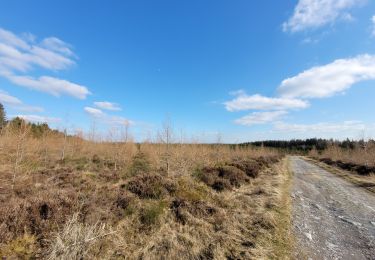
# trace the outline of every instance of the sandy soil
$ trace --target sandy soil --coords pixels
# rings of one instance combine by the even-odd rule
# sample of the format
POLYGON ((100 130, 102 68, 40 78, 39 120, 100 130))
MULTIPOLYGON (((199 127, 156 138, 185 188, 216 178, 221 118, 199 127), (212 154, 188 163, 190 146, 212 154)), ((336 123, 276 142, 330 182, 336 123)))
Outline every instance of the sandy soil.
POLYGON ((293 228, 296 239, 296 243, 295 258, 300 259, 348 259, 352 260, 361 259, 375 259, 375 196, 365 190, 355 186, 343 179, 332 174, 321 168, 306 161, 299 157, 290 157, 291 165, 291 169, 294 173, 294 182, 292 191, 293 205, 293 228))

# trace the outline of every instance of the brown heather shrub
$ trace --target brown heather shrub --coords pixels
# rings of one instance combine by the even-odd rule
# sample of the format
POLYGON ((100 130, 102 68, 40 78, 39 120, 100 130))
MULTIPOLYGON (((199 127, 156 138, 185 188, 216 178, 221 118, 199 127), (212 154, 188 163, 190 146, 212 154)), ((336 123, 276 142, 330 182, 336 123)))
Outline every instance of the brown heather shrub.
POLYGON ((219 172, 218 176, 225 179, 229 180, 230 184, 235 187, 237 188, 241 186, 240 185, 250 181, 248 180, 250 180, 245 173, 245 172, 238 168, 237 167, 225 165, 219 168, 219 172))
POLYGON ((238 168, 245 172, 247 176, 254 178, 256 178, 262 168, 262 165, 258 161, 249 159, 245 160, 238 159, 231 162, 227 164, 238 168))
POLYGON ((363 176, 367 176, 371 174, 375 174, 375 167, 373 166, 366 165, 362 165, 351 162, 344 162, 340 160, 335 161, 329 158, 321 158, 320 161, 326 164, 333 166, 335 166, 347 171, 351 171, 363 176))
POLYGON ((192 202, 181 199, 174 199, 171 204, 170 207, 175 216, 177 222, 178 222, 184 225, 186 224, 189 218, 189 216, 191 216, 202 219, 206 219, 218 213, 218 210, 214 207, 207 204, 207 202, 203 201, 196 201, 192 202))
POLYGON ((235 163, 231 163, 223 166, 207 167, 197 170, 195 174, 198 178, 200 180, 212 188, 218 191, 229 190, 233 188, 239 188, 243 184, 249 182, 250 180, 248 176, 243 169, 245 169, 244 164, 235 163))
POLYGON ((125 217, 132 214, 134 210, 134 208, 133 204, 135 200, 135 196, 127 191, 121 190, 118 193, 117 198, 114 202, 111 210, 117 217, 120 220, 125 217))
POLYGON ((50 232, 56 228, 56 225, 64 223, 67 216, 71 215, 76 205, 76 195, 72 192, 55 190, 54 192, 48 191, 43 191, 34 196, 23 199, 12 198, 0 207, 0 241, 10 241, 26 233, 34 235, 39 239, 43 239, 47 237, 50 232))
POLYGON ((158 174, 151 173, 149 174, 145 174, 139 175, 130 179, 126 186, 128 190, 137 195, 141 198, 159 199, 170 193, 176 192, 176 186, 174 183, 158 174))
POLYGON ((280 155, 275 155, 265 156, 263 155, 256 159, 256 160, 262 164, 267 167, 280 161, 281 157, 280 155))
POLYGON ((363 143, 362 145, 358 144, 352 148, 343 148, 336 145, 331 145, 326 149, 318 153, 312 150, 309 154, 309 156, 315 159, 318 159, 323 162, 330 165, 336 166, 345 170, 352 171, 357 173, 361 175, 370 175, 371 173, 375 173, 375 144, 372 140, 371 142, 363 143))

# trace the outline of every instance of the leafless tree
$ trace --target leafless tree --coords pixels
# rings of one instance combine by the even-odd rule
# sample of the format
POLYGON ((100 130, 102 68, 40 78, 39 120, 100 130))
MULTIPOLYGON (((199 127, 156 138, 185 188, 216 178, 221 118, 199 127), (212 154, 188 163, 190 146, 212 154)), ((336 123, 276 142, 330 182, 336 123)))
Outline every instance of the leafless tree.
POLYGON ((171 121, 169 117, 167 117, 165 121, 163 123, 161 132, 159 132, 158 137, 159 135, 159 140, 165 147, 165 153, 164 153, 166 168, 167 175, 169 175, 170 169, 170 155, 171 157, 170 150, 170 146, 173 140, 173 129, 171 121))
POLYGON ((11 189, 14 190, 14 187, 19 167, 22 162, 24 156, 24 152, 25 142, 28 135, 30 131, 30 126, 24 121, 22 121, 20 126, 19 129, 14 129, 17 133, 16 138, 17 136, 16 143, 16 151, 14 164, 12 182, 11 189))

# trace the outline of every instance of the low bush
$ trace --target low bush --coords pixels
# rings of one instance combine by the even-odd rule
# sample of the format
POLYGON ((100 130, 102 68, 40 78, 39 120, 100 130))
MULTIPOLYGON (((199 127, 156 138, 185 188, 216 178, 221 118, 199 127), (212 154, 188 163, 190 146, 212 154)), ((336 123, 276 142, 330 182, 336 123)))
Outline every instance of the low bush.
POLYGON ((134 199, 134 195, 130 194, 129 193, 129 192, 124 191, 120 191, 118 194, 117 198, 115 201, 113 207, 114 207, 113 211, 114 210, 118 216, 119 217, 124 217, 131 214, 134 210, 132 204, 135 198, 134 199))
POLYGON ((212 216, 216 214, 218 211, 215 207, 208 205, 207 202, 203 201, 199 201, 191 202, 181 199, 176 198, 178 199, 173 200, 170 207, 175 216, 177 222, 178 222, 184 225, 187 223, 189 214, 190 214, 195 217, 200 218, 207 218, 212 216))
POLYGON ((203 182, 215 190, 219 191, 228 190, 235 188, 239 188, 241 185, 250 181, 250 177, 257 177, 258 173, 261 168, 256 162, 244 161, 238 161, 234 162, 228 163, 223 166, 205 167, 196 171, 196 177, 203 182))
POLYGON ((169 193, 174 193, 176 190, 176 185, 170 181, 160 175, 156 174, 144 174, 134 177, 128 182, 127 186, 128 190, 137 195, 141 198, 159 199, 168 194, 169 193))
POLYGON ((336 161, 333 160, 329 158, 321 158, 320 161, 326 164, 333 166, 335 166, 347 171, 351 171, 355 172, 360 175, 367 176, 365 175, 370 175, 371 173, 375 173, 375 167, 373 167, 365 165, 361 165, 349 162, 344 162, 340 160, 336 161))
POLYGON ((246 175, 252 178, 256 178, 261 170, 262 168, 262 164, 255 160, 248 159, 246 160, 236 160, 227 164, 236 167, 240 169, 246 173, 246 175))
POLYGON ((71 214, 75 205, 76 195, 72 192, 55 191, 55 193, 49 192, 42 192, 35 196, 25 199, 13 199, 8 202, 6 207, 1 207, 0 210, 0 234, 0 241, 4 242, 12 240, 27 233, 37 236, 38 239, 42 239, 46 237, 50 231, 54 229, 56 224, 60 224, 64 222, 67 216, 71 214))
POLYGON ((219 172, 218 176, 225 179, 229 180, 230 184, 233 186, 238 188, 242 184, 246 182, 249 182, 249 178, 247 176, 244 171, 236 167, 227 165, 219 168, 219 172))

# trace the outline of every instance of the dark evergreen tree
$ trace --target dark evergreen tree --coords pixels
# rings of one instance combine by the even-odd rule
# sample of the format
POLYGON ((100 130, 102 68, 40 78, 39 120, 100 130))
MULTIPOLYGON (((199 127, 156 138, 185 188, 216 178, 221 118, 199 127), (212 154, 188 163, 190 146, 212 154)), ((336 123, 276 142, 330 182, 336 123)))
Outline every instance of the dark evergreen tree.
POLYGON ((3 129, 6 125, 7 121, 6 123, 6 113, 3 105, 0 102, 0 129, 3 129))

